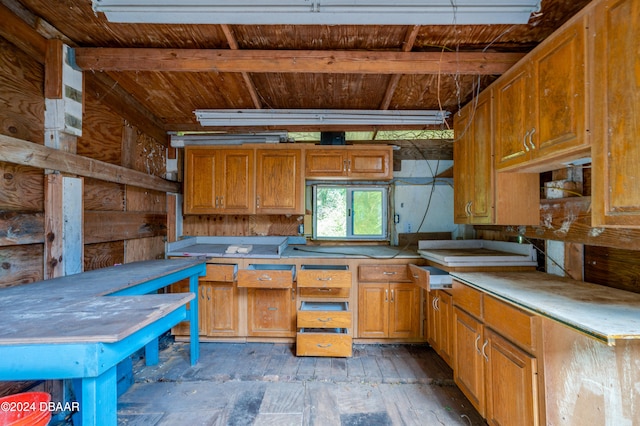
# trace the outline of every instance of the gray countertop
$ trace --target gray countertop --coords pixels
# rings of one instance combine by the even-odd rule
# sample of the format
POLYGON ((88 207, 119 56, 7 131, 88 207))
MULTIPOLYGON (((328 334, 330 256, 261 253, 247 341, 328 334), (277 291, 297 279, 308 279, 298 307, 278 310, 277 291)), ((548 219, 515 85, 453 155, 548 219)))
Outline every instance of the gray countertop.
POLYGON ((564 278, 541 272, 532 271, 528 272, 451 272, 452 276, 462 282, 506 301, 561 323, 611 345, 615 345, 615 341, 621 339, 640 339, 640 294, 580 281, 564 278))
POLYGON ((287 247, 282 255, 283 258, 374 258, 381 259, 404 258, 421 258, 416 251, 408 250, 403 250, 399 247, 387 246, 372 246, 368 245, 356 246, 321 246, 298 245, 287 247))

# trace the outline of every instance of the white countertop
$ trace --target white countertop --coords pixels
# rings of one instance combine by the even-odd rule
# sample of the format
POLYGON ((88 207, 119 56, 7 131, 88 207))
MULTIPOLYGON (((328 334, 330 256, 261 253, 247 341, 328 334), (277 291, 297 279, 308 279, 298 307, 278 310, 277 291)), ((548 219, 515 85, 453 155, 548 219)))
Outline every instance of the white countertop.
POLYGON ((615 345, 615 341, 621 339, 640 339, 640 294, 557 276, 541 272, 532 271, 529 272, 451 272, 452 276, 462 282, 511 303, 564 324, 604 342, 610 345, 615 345))

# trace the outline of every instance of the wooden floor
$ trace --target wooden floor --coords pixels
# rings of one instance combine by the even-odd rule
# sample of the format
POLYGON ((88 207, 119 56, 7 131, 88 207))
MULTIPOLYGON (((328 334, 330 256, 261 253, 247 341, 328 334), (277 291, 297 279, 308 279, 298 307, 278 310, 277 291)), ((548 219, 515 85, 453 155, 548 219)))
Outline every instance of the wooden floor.
POLYGON ((118 399, 118 423, 124 425, 315 425, 368 425, 482 425, 486 424, 454 384, 451 369, 426 345, 354 345, 354 357, 348 358, 296 357, 292 346, 287 344, 251 343, 242 344, 202 343, 200 362, 193 367, 189 365, 188 344, 169 342, 161 352, 159 365, 147 368, 141 359, 134 360, 134 385, 118 399))

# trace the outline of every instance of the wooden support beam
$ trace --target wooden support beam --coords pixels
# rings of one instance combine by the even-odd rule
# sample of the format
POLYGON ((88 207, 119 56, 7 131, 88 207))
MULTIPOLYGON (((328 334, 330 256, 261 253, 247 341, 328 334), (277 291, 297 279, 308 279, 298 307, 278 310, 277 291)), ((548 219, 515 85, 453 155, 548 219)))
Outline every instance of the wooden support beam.
POLYGON ((8 8, 0 3, 0 21, 3 25, 0 25, 0 35, 41 63, 44 63, 47 52, 47 40, 39 34, 30 26, 24 21, 16 15, 8 8))
MULTIPOLYGON (((256 109, 262 109, 262 104, 256 91, 255 86, 248 72, 242 72, 242 77, 245 83, 246 88, 249 94, 256 109)), ((235 38, 229 25, 223 24, 221 27, 229 45, 230 49, 234 50, 238 50, 239 48, 238 44, 235 38)))
POLYGON ((166 235, 167 230, 166 223, 166 214, 141 212, 128 212, 86 211, 84 217, 84 227, 85 243, 90 244, 150 237, 166 235))
POLYGON ((166 192, 180 193, 180 183, 172 182, 150 175, 123 167, 50 148, 30 142, 0 134, 0 161, 30 166, 43 169, 50 169, 72 174, 118 183, 126 184, 138 187, 166 192))
MULTIPOLYGON (((393 74, 387 86, 383 100, 379 108, 386 111, 389 107, 397 86, 400 80, 401 76, 400 74, 393 74)), ((410 52, 412 49, 420 29, 421 26, 415 25, 408 31, 402 46, 402 52, 410 52)))
POLYGON ((63 244, 63 176, 58 174, 50 174, 45 177, 45 227, 44 232, 45 236, 44 259, 44 275, 45 279, 49 279, 64 276, 63 264, 62 262, 64 253, 63 244))
POLYGON ((274 73, 401 74, 453 74, 494 75, 504 73, 523 57, 522 53, 471 52, 391 52, 373 51, 247 50, 133 48, 76 48, 75 56, 77 65, 83 70, 104 71, 151 71, 174 72, 229 72, 274 73))

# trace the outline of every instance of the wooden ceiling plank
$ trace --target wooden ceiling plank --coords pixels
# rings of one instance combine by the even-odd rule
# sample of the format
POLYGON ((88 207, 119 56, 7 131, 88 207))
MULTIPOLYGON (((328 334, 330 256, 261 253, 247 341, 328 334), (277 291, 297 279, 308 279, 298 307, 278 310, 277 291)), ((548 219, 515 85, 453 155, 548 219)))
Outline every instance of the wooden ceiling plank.
MULTIPOLYGON (((391 78, 386 90, 383 100, 379 108, 386 111, 389 107, 397 86, 400 80, 401 76, 400 74, 394 74, 391 78)), ((403 42, 402 51, 405 52, 410 52, 412 49, 420 29, 420 26, 416 25, 409 30, 403 42)))
MULTIPOLYGON (((245 83, 248 92, 256 109, 262 109, 262 105, 261 103, 254 84, 251 78, 247 72, 242 72, 242 77, 245 83)), ((230 25, 222 24, 221 28, 229 44, 231 50, 239 50, 238 44, 229 26, 230 25)))
POLYGON ((502 74, 525 55, 520 53, 472 52, 407 52, 353 51, 322 51, 308 50, 290 51, 268 50, 189 49, 119 48, 75 48, 76 63, 82 70, 105 71, 154 71, 195 72, 211 71, 222 72, 275 73, 396 74, 468 74, 473 75, 502 74))

